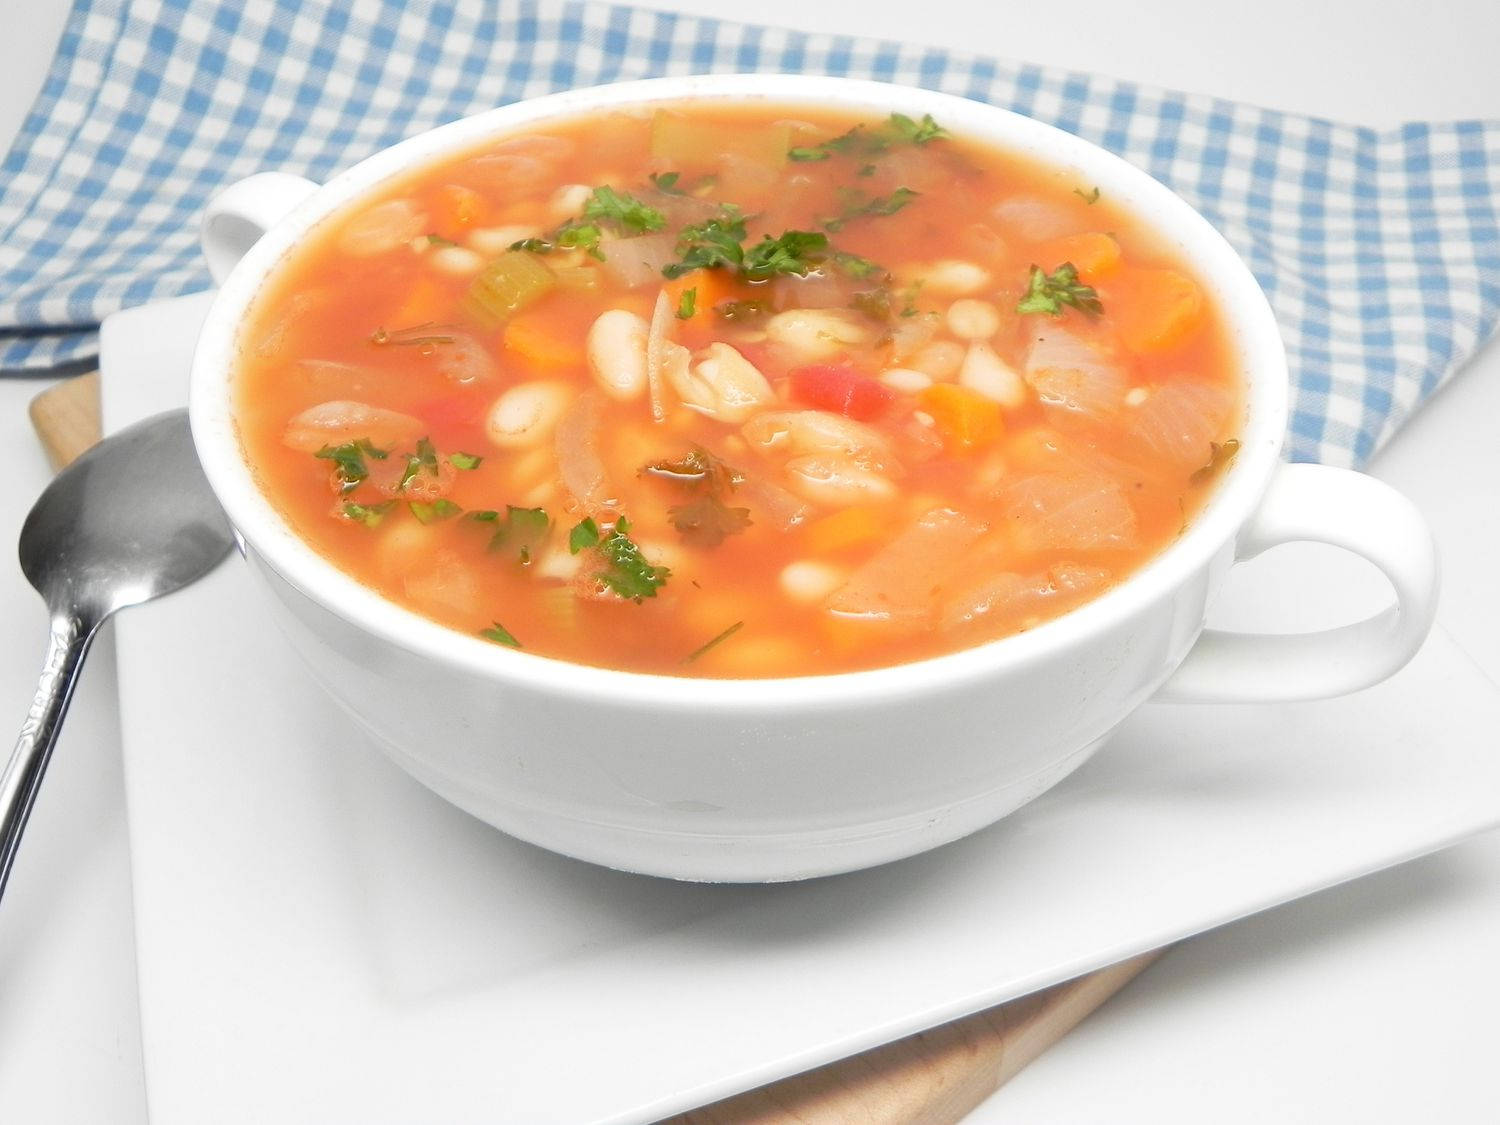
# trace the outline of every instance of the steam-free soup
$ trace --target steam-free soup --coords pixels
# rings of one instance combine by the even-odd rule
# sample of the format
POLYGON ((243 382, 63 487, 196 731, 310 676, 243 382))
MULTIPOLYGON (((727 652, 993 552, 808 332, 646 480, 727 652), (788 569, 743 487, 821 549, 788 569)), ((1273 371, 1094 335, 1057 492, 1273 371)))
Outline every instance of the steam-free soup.
POLYGON ((327 220, 281 267, 252 312, 235 380, 240 440, 268 498, 308 543, 360 583, 452 629, 530 653, 631 671, 714 677, 800 676, 904 663, 1025 631, 1109 590, 1177 539, 1236 450, 1242 388, 1219 314, 1187 265, 1091 182, 951 135, 934 119, 844 117, 817 110, 688 104, 558 122, 413 171, 327 220))

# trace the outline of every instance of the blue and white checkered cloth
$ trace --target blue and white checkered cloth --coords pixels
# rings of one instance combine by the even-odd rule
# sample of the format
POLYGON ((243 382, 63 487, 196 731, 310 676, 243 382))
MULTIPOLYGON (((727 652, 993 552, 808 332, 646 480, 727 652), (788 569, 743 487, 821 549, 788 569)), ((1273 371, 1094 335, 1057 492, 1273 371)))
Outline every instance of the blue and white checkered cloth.
POLYGON ((118 308, 209 286, 197 246, 197 216, 216 189, 256 171, 284 168, 318 180, 412 133, 486 107, 556 90, 630 78, 701 72, 810 72, 871 78, 935 89, 1007 107, 1083 136, 1146 168, 1209 218, 1247 260, 1270 297, 1287 343, 1295 382, 1289 456, 1341 465, 1359 465, 1494 331, 1500 296, 1500 122, 1413 123, 1387 131, 1360 128, 1076 73, 1008 63, 907 44, 793 32, 593 3, 535 0, 407 5, 395 0, 76 0, 45 85, 0 173, 0 370, 41 370, 96 354, 98 321, 118 308))

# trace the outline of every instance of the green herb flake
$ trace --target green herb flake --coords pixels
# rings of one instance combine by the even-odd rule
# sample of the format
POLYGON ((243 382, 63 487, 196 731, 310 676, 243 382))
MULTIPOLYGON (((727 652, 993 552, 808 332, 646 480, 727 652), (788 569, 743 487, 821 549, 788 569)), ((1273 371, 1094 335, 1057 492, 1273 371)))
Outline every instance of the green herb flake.
POLYGON ((512 556, 523 566, 530 565, 550 531, 551 521, 545 510, 540 508, 520 508, 512 505, 507 507, 503 519, 497 512, 492 522, 497 525, 488 545, 490 551, 503 552, 512 556))
POLYGON ((1227 468, 1239 451, 1241 444, 1238 439, 1231 438, 1222 443, 1210 442, 1210 459, 1189 477, 1190 483, 1196 485, 1205 483, 1214 479, 1227 468))
POLYGON ((446 238, 435 233, 428 233, 425 237, 428 246, 437 248, 454 247, 459 245, 456 241, 446 238))
POLYGON ((835 251, 831 257, 833 264, 850 278, 856 280, 865 280, 879 276, 888 276, 888 271, 881 265, 855 254, 843 251, 835 251))
POLYGON ((397 486, 398 491, 405 491, 411 482, 424 470, 434 477, 439 476, 439 466, 435 448, 428 437, 424 437, 418 441, 415 453, 408 454, 406 464, 397 486))
POLYGON ((353 502, 345 502, 342 507, 342 512, 345 518, 361 524, 367 528, 376 528, 393 505, 391 500, 373 505, 366 505, 353 502))
POLYGON ((1064 306, 1075 308, 1090 315, 1099 315, 1104 311, 1095 289, 1079 282, 1076 266, 1066 261, 1050 274, 1033 264, 1030 268, 1027 291, 1017 304, 1017 311, 1024 314, 1043 314, 1055 317, 1063 316, 1064 306))
POLYGON ((920 194, 916 191, 900 186, 887 196, 868 197, 861 191, 843 188, 839 192, 843 206, 841 214, 820 221, 824 229, 835 233, 841 230, 852 220, 863 217, 888 216, 897 213, 920 194))
POLYGON ((456 469, 466 471, 477 469, 482 463, 485 458, 481 455, 475 455, 463 452, 456 452, 448 456, 449 463, 456 469))
POLYGON ((582 216, 586 223, 604 223, 611 224, 623 233, 637 235, 662 229, 666 224, 666 218, 663 213, 628 194, 618 192, 605 184, 594 189, 584 206, 582 216))
POLYGON ((601 534, 597 524, 592 517, 587 517, 571 530, 569 537, 569 549, 571 554, 576 555, 581 551, 599 545, 601 534))
POLYGON ((388 451, 377 448, 367 439, 358 439, 338 446, 325 445, 313 454, 317 458, 334 462, 334 475, 339 485, 338 491, 340 495, 347 495, 369 476, 365 457, 383 461, 388 455, 388 451))
POLYGON ((495 510, 473 510, 467 513, 466 518, 471 521, 482 523, 494 523, 499 521, 499 512, 495 510))
POLYGON ((743 474, 700 446, 695 446, 681 458, 652 462, 642 467, 641 473, 670 480, 690 490, 691 494, 687 502, 668 508, 668 518, 686 543, 706 548, 718 547, 728 535, 740 533, 752 524, 748 508, 730 506, 725 500, 745 478, 743 474))
POLYGON ((900 139, 915 145, 922 146, 936 140, 949 139, 950 135, 944 128, 937 124, 930 114, 924 115, 920 122, 898 113, 892 113, 886 127, 900 139))
POLYGON ((479 631, 479 636, 498 644, 515 649, 519 649, 523 647, 519 641, 502 625, 498 622, 494 622, 491 627, 479 631))
POLYGON ((677 319, 685 320, 690 319, 695 315, 696 310, 697 288, 693 287, 685 290, 682 294, 675 314, 677 319))
POLYGON ((744 250, 741 244, 746 237, 746 224, 740 211, 731 205, 723 205, 720 214, 701 223, 686 226, 679 232, 676 247, 681 262, 668 264, 662 271, 667 278, 674 279, 695 269, 706 268, 721 268, 738 269, 744 259, 744 250))
POLYGON ((671 573, 669 568, 651 565, 642 555, 639 547, 628 535, 630 524, 621 516, 607 533, 602 533, 593 518, 587 518, 573 529, 569 538, 570 551, 575 554, 585 549, 594 549, 607 566, 594 576, 604 587, 623 599, 639 603, 647 597, 654 597, 658 588, 666 583, 671 573))
POLYGON ((788 152, 788 159, 794 162, 814 162, 826 160, 835 155, 850 155, 868 158, 884 152, 898 144, 925 145, 933 141, 949 138, 950 134, 928 114, 919 121, 898 113, 892 113, 885 123, 871 128, 860 125, 817 145, 793 147, 788 152))
POLYGON ((1083 199, 1086 204, 1091 205, 1097 203, 1102 193, 1097 185, 1092 188, 1090 192, 1085 192, 1080 188, 1074 188, 1072 192, 1083 199))
POLYGON ((731 637, 744 626, 745 621, 737 621, 694 651, 689 654, 682 660, 682 664, 688 664, 697 660, 714 648, 731 637))
POLYGON ((671 195, 681 195, 685 194, 684 190, 677 185, 680 178, 680 172, 651 173, 648 178, 654 187, 661 193, 671 195))
POLYGON ((424 524, 429 524, 458 515, 463 511, 457 504, 449 500, 441 498, 430 502, 409 501, 407 505, 412 515, 424 524))
POLYGON ((791 275, 804 276, 826 257, 828 242, 827 236, 819 232, 788 230, 775 239, 768 235, 744 253, 740 274, 752 281, 764 281, 774 277, 791 275))

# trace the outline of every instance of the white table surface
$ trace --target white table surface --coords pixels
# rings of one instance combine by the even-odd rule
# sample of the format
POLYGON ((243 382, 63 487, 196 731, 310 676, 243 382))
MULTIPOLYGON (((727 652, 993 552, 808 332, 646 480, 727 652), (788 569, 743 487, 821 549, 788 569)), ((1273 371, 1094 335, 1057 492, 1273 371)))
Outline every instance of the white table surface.
MULTIPOLYGON (((1493 1017, 1500 989, 1500 837, 1493 834, 1205 935, 1174 951, 971 1116, 979 1123, 1367 1122, 1500 1121, 1493 1017)), ((760 22, 897 37, 1082 69, 1375 125, 1422 117, 1500 117, 1500 72, 1493 63, 1500 8, 1489 0, 1450 0, 1438 7, 1363 0, 1269 0, 1234 7, 1191 0, 1077 0, 1063 5, 927 0, 920 4, 872 0, 856 7, 762 0, 753 13, 760 22)), ((131 1124, 147 1121, 141 1073, 130 898, 112 648, 107 635, 95 649, 0 912, 0 1122, 131 1124)), ((1494 419, 1500 416, 1500 348, 1491 347, 1378 458, 1373 470, 1415 498, 1433 521, 1445 554, 1448 588, 1440 618, 1490 678, 1500 684, 1500 599, 1492 561, 1500 547, 1500 488, 1479 508, 1454 503, 1444 483, 1457 471, 1495 477, 1494 419)), ((0 149, 9 143, 40 83, 67 10, 64 0, 0 5, 0 149)), ((45 630, 44 615, 8 547, 0 553, 0 713, 20 719, 33 688, 45 630)), ((24 409, 46 380, 0 380, 0 542, 13 543, 27 508, 50 476, 24 409)), ((660 0, 655 6, 733 16, 747 10, 724 0, 660 0)), ((1475 730, 1474 738, 1500 744, 1494 731, 1475 730)))

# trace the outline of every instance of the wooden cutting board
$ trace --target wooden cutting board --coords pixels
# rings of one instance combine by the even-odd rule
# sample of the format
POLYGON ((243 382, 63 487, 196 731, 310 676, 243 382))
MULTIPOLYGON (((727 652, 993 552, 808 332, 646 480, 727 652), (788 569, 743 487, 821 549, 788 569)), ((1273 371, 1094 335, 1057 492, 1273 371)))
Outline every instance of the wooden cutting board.
MULTIPOLYGON (((666 1125, 949 1125, 959 1120, 1108 999, 1163 951, 1155 951, 825 1066, 674 1117, 666 1125)), ((54 468, 60 469, 100 439, 98 373, 91 373, 58 384, 34 398, 29 412, 54 468)))

